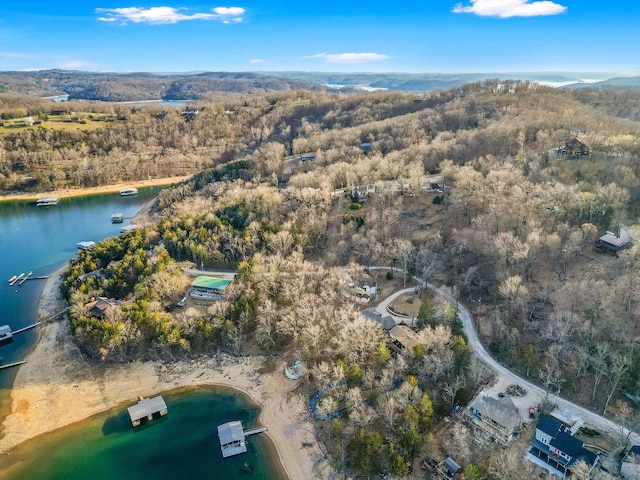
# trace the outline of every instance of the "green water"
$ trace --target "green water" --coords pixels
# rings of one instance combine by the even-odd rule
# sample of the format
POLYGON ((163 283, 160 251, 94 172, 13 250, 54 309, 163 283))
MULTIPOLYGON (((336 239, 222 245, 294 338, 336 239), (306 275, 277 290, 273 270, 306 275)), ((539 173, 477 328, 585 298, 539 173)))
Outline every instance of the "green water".
MULTIPOLYGON (((240 419, 247 428, 254 426, 258 409, 244 397, 228 390, 199 389, 165 395, 169 410, 169 416, 132 431, 126 416, 127 405, 21 444, 18 448, 0 455, 0 479, 65 479, 199 479, 275 479, 286 478, 276 464, 270 464, 277 456, 270 441, 264 434, 250 437, 249 453, 222 461, 216 434, 217 424, 240 419), (244 469, 245 461, 251 471, 244 469)), ((34 276, 49 275, 76 254, 76 244, 81 241, 96 241, 119 234, 119 230, 143 206, 157 195, 158 188, 144 189, 136 197, 120 197, 117 193, 61 200, 58 205, 40 209, 31 202, 0 203, 0 325, 8 324, 14 330, 38 321, 37 306, 43 283, 39 280, 28 281, 21 287, 8 287, 7 280, 10 276, 33 271, 34 276), (127 219, 123 224, 110 224, 110 214, 123 212, 127 219)), ((0 364, 24 359, 37 340, 37 331, 32 330, 16 336, 14 342, 0 346, 0 364)), ((17 368, 0 370, 0 422, 9 413, 11 406, 11 388, 17 368)))
POLYGON ((95 479, 104 480, 151 479, 155 480, 204 479, 273 480, 287 478, 273 463, 277 456, 268 437, 261 433, 248 438, 248 453, 222 460, 217 435, 217 425, 233 420, 241 420, 246 429, 256 426, 259 409, 245 397, 232 390, 219 387, 201 387, 194 389, 184 389, 163 394, 169 412, 167 416, 154 420, 134 429, 130 425, 125 405, 27 442, 5 455, 0 455, 0 480, 76 480, 95 479))

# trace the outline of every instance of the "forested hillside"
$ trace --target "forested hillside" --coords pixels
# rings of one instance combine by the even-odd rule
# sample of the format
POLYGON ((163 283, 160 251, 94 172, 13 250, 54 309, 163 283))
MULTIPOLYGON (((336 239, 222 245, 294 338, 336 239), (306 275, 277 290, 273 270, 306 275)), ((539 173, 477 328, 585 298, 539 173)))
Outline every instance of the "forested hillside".
MULTIPOLYGON (((343 95, 304 91, 253 96, 209 97, 198 102, 199 116, 188 122, 176 111, 135 110, 127 122, 86 133, 53 134, 40 129, 3 137, 3 178, 13 178, 17 158, 29 169, 48 164, 55 155, 80 175, 119 176, 118 161, 125 156, 135 176, 144 168, 168 168, 185 161, 186 171, 203 170, 186 183, 164 190, 157 201, 157 224, 105 242, 79 256, 66 274, 65 289, 72 303, 72 327, 86 354, 106 362, 148 357, 177 358, 227 348, 236 354, 262 352, 303 360, 311 373, 304 382, 309 391, 332 386, 319 408, 326 413, 341 411, 324 431, 337 471, 406 475, 425 446, 456 452, 457 459, 492 478, 533 478, 530 465, 476 444, 470 434, 459 427, 431 441, 440 419, 456 405, 463 405, 488 376, 471 356, 455 310, 421 291, 417 335, 423 345, 406 354, 392 355, 382 330, 356 313, 364 306, 345 295, 344 270, 362 271, 373 265, 397 267, 445 288, 473 310, 480 335, 494 356, 554 392, 560 391, 592 408, 622 415, 640 394, 638 337, 640 333, 640 228, 636 225, 640 196, 640 124, 613 106, 621 97, 606 92, 560 91, 526 82, 484 81, 422 96, 382 93, 343 95), (175 311, 189 281, 180 266, 195 265, 211 269, 232 268, 239 272, 225 299, 209 307, 175 311), (632 242, 615 255, 595 248, 594 242, 607 231, 627 230, 632 242), (91 317, 85 306, 98 295, 123 300, 123 306, 102 318, 91 317)), ((387 293, 413 281, 401 273, 369 270, 369 274, 387 293)))
POLYGON ((259 73, 248 73, 209 72, 192 74, 110 73, 98 73, 62 70, 44 70, 20 72, 0 72, 0 93, 18 94, 45 97, 68 95, 70 99, 110 101, 111 102, 157 100, 189 100, 196 99, 207 93, 216 91, 227 92, 283 91, 295 89, 312 88, 311 83, 303 80, 287 79, 259 73))

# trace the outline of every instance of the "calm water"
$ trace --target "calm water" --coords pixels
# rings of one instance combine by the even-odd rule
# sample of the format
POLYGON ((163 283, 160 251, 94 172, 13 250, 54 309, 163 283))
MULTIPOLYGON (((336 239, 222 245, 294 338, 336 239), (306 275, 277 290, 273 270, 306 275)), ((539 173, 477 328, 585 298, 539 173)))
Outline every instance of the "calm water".
POLYGON ((267 461, 278 457, 273 454, 269 439, 263 433, 249 437, 248 453, 223 460, 217 438, 217 425, 233 420, 241 420, 245 428, 255 426, 259 411, 249 400, 227 389, 211 387, 202 387, 195 389, 186 389, 163 394, 169 412, 167 416, 134 429, 130 425, 125 405, 96 416, 90 419, 27 442, 11 453, 9 460, 13 466, 0 473, 1 480, 80 480, 93 479, 106 480, 151 479, 155 480, 204 479, 272 480, 284 477, 267 461))
MULTIPOLYGON (((245 402, 236 396, 228 394, 219 398, 210 390, 196 393, 170 395, 167 400, 170 412, 168 418, 133 432, 126 423, 122 425, 125 408, 81 422, 75 426, 32 440, 8 457, 0 457, 0 478, 22 479, 53 478, 75 479, 140 478, 201 478, 191 473, 183 477, 183 472, 197 471, 198 461, 207 466, 213 460, 215 467, 206 471, 223 472, 214 427, 231 419, 246 419, 250 427, 252 418, 245 402), (225 412, 233 411, 235 416, 216 423, 218 410, 225 412), (139 444, 133 442, 146 436, 154 437, 139 444), (191 411, 195 417, 182 418, 191 411), (187 430, 175 430, 182 426, 188 426, 187 430), (203 457, 195 461, 191 454, 203 457), (163 476, 158 471, 173 472, 163 476), (77 477, 68 473, 79 471, 77 477), (168 453, 165 444, 173 451, 168 453)), ((131 222, 127 217, 123 224, 111 224, 110 215, 120 213, 132 218, 140 208, 155 197, 160 188, 139 189, 140 195, 132 197, 120 197, 117 193, 62 200, 55 206, 40 209, 31 202, 0 203, 0 325, 8 324, 14 330, 38 321, 37 305, 43 284, 43 280, 29 280, 21 286, 8 286, 7 281, 11 276, 32 271, 34 276, 47 276, 75 255, 77 242, 96 241, 118 234, 121 227, 131 222)), ((252 441, 257 451, 223 463, 225 469, 246 461, 257 463, 250 476, 208 474, 207 478, 280 478, 277 469, 259 464, 269 457, 262 453, 270 442, 258 435, 252 441)), ((33 330, 16 335, 14 343, 0 345, 0 363, 7 363, 23 359, 37 338, 37 332, 33 330)), ((0 370, 0 422, 10 410, 10 388, 17 369, 0 370)))

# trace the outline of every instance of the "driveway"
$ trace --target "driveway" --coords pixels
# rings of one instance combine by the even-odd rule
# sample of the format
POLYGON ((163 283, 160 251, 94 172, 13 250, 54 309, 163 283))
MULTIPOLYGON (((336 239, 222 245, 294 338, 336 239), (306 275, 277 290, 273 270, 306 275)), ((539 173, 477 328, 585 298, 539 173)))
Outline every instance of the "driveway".
MULTIPOLYGON (((528 420, 528 407, 540 404, 547 394, 545 390, 539 386, 511 371, 496 360, 487 352, 478 337, 471 313, 464 305, 447 293, 436 287, 418 278, 412 277, 417 281, 448 301, 455 307, 457 307, 469 345, 476 357, 484 362, 497 376, 497 381, 493 387, 486 387, 485 392, 497 397, 498 392, 505 390, 508 385, 519 384, 527 390, 527 395, 523 397, 512 397, 522 416, 528 420)), ((550 395, 548 399, 556 405, 554 413, 560 419, 570 423, 582 420, 584 424, 601 432, 622 433, 626 435, 628 431, 623 427, 593 411, 569 401, 557 395, 550 395)), ((388 313, 386 308, 393 299, 402 294, 414 290, 414 287, 396 292, 382 301, 378 306, 379 313, 388 313)), ((635 444, 640 444, 640 436, 633 432, 630 437, 630 441, 635 444)), ((370 270, 381 270, 390 269, 389 267, 369 267, 370 270)))

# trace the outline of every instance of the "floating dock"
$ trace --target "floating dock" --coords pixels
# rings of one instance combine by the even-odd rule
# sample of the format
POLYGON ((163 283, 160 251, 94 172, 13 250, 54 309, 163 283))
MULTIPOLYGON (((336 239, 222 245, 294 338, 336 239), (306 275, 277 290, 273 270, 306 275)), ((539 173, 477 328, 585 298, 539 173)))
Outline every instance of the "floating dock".
POLYGON ((138 194, 138 190, 135 188, 124 188, 126 189, 121 189, 119 192, 120 196, 129 196, 136 195, 138 194))
POLYGON ((29 273, 17 282, 18 286, 22 286, 32 275, 33 272, 29 272, 29 273))
POLYGON ((9 342, 13 340, 13 336, 36 327, 42 323, 40 321, 35 323, 27 326, 14 331, 12 331, 9 325, 4 325, 0 326, 0 343, 9 342))
POLYGON ((111 215, 111 223, 123 223, 124 219, 124 214, 122 213, 116 213, 111 215))
POLYGON ((12 340, 13 335, 11 331, 11 328, 7 325, 3 325, 1 326, 0 327, 0 343, 8 342, 12 340))
POLYGON ((43 197, 37 200, 36 202, 36 206, 48 206, 57 205, 59 201, 59 197, 51 196, 49 197, 43 197))
POLYGON ((12 367, 21 365, 27 363, 27 360, 22 360, 24 361, 18 361, 3 365, 0 365, 0 370, 12 367))
POLYGON ((127 409, 129 414, 131 423, 133 427, 141 425, 142 421, 145 420, 152 421, 155 415, 159 415, 161 417, 167 415, 168 411, 167 406, 162 396, 157 396, 159 397, 149 398, 139 397, 139 401, 136 405, 132 406, 127 409))
POLYGON ((267 431, 267 427, 260 427, 252 430, 244 431, 241 421, 231 421, 217 427, 221 450, 223 458, 225 458, 247 452, 246 437, 252 435, 267 431))
POLYGON ((17 283, 19 287, 24 284, 28 280, 41 280, 50 278, 50 275, 40 276, 32 276, 32 272, 29 272, 26 276, 23 272, 19 275, 15 275, 8 279, 9 286, 12 286, 17 283))

